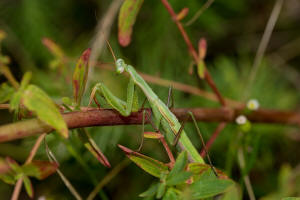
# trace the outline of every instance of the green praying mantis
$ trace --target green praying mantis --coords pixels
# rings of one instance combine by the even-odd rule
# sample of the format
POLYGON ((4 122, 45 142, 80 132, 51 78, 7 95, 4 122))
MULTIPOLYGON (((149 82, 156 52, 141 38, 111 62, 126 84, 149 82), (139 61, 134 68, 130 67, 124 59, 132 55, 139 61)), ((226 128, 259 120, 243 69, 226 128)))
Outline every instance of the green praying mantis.
POLYGON ((204 163, 203 159, 193 145, 183 129, 182 130, 182 126, 176 117, 169 109, 167 105, 161 100, 159 98, 145 81, 136 71, 132 66, 125 63, 123 59, 116 59, 112 49, 109 43, 107 41, 110 51, 111 51, 115 61, 115 65, 117 74, 121 74, 127 72, 130 78, 127 89, 127 98, 126 102, 118 98, 102 83, 98 83, 93 87, 92 92, 90 98, 90 104, 95 97, 96 93, 100 94, 106 101, 110 106, 116 110, 123 116, 129 116, 131 112, 135 112, 139 110, 138 105, 137 93, 136 92, 137 86, 142 90, 146 97, 149 103, 154 117, 153 120, 155 126, 158 127, 161 123, 163 131, 167 139, 171 144, 179 133, 180 133, 178 144, 182 151, 185 150, 188 154, 189 160, 192 162, 204 163))

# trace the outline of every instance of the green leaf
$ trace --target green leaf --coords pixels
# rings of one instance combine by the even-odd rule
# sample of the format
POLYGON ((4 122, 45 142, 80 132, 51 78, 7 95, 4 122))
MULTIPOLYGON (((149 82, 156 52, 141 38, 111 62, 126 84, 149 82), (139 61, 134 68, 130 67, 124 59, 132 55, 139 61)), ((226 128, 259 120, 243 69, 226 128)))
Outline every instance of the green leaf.
POLYGON ((155 195, 157 191, 159 184, 157 183, 158 184, 154 184, 150 186, 147 190, 139 195, 139 197, 150 197, 155 195))
POLYGON ((169 186, 176 185, 184 183, 187 179, 189 179, 192 174, 191 172, 183 171, 184 172, 180 172, 175 175, 174 175, 169 178, 168 176, 166 183, 169 186))
POLYGON ((38 87, 34 85, 29 85, 22 95, 22 100, 25 106, 30 110, 36 113, 39 119, 47 124, 51 126, 61 134, 64 138, 68 138, 68 129, 66 124, 63 118, 58 109, 54 103, 48 95, 42 90, 38 87))
POLYGON ((23 176, 23 181, 26 191, 30 198, 33 198, 34 192, 33 193, 33 188, 30 180, 27 176, 23 176))
MULTIPOLYGON (((216 178, 216 177, 212 170, 210 165, 206 164, 198 163, 189 163, 187 168, 190 169, 188 170, 194 174, 193 177, 194 181, 196 181, 204 177, 210 176, 208 177, 216 178)), ((218 169, 214 168, 217 173, 219 178, 224 179, 228 179, 228 177, 225 173, 218 169)))
POLYGON ((20 87, 19 87, 17 92, 15 92, 11 99, 10 104, 10 110, 16 110, 14 111, 18 112, 21 99, 22 96, 24 92, 27 87, 32 76, 32 73, 30 72, 26 72, 23 77, 21 82, 20 87))
POLYGON ((234 183, 232 180, 225 179, 211 178, 204 178, 200 180, 192 184, 191 184, 190 188, 192 192, 192 198, 195 199, 208 198, 222 193, 229 189, 234 183))
POLYGON ((157 195, 156 193, 156 198, 159 199, 164 195, 166 188, 166 184, 164 183, 160 183, 158 186, 157 195))
POLYGON ((6 159, 0 158, 0 179, 6 183, 14 185, 17 179, 17 171, 20 172, 22 171, 18 165, 15 161, 8 157, 6 159))
POLYGON ((300 200, 300 197, 285 197, 280 200, 300 200))
POLYGON ((2 83, 0 87, 0 103, 4 103, 10 100, 13 95, 15 91, 13 87, 10 86, 6 83, 2 83))
POLYGON ((35 160, 28 164, 22 166, 22 170, 25 175, 34 177, 40 180, 44 179, 54 173, 55 173, 57 168, 58 168, 58 164, 54 162, 45 161, 41 161, 35 160))
POLYGON ((144 132, 144 138, 153 139, 159 139, 163 137, 161 134, 154 132, 144 132))
POLYGON ((237 184, 234 185, 228 189, 228 191, 222 196, 221 200, 238 200, 242 199, 241 196, 240 188, 239 188, 237 184))
POLYGON ((163 172, 164 173, 168 172, 168 167, 163 163, 152 158, 139 153, 133 151, 121 145, 118 145, 126 154, 128 158, 138 165, 141 168, 145 171, 153 176, 160 178, 160 176, 163 172))
POLYGON ((79 59, 76 65, 73 75, 73 93, 75 101, 78 107, 79 106, 80 106, 81 101, 85 88, 87 80, 89 68, 89 59, 91 50, 90 48, 86 50, 85 50, 79 59))
POLYGON ((96 143, 90 135, 85 129, 82 128, 78 129, 78 130, 81 141, 85 144, 84 145, 92 154, 98 161, 106 167, 110 168, 111 166, 107 158, 106 157, 99 148, 96 143))
POLYGON ((119 13, 118 26, 118 38, 120 45, 124 46, 124 47, 129 45, 131 41, 131 37, 134 23, 135 23, 137 15, 144 1, 145 0, 125 0, 122 5, 119 13))
POLYGON ((163 198, 163 200, 174 200, 178 199, 177 193, 176 193, 174 189, 170 187, 167 191, 163 198))
POLYGON ((178 173, 184 170, 185 167, 187 163, 188 159, 187 160, 187 155, 186 151, 184 151, 180 153, 177 158, 173 168, 172 169, 168 177, 168 178, 172 178, 173 176, 177 176, 178 173))
POLYGON ((202 80, 204 78, 205 74, 205 64, 203 60, 200 60, 197 64, 197 69, 198 75, 202 80))

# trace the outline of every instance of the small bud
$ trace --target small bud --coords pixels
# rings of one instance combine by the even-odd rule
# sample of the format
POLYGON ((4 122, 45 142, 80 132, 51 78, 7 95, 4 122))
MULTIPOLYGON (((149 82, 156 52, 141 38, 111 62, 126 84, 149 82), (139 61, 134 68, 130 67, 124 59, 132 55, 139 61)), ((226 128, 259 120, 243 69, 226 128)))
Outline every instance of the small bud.
POLYGON ((64 56, 64 54, 61 48, 53 41, 48 38, 44 38, 43 37, 42 42, 48 49, 53 55, 59 58, 63 58, 64 56))
POLYGON ((188 14, 189 10, 188 8, 184 8, 177 14, 176 19, 176 20, 180 21, 181 20, 188 14))
POLYGON ((251 122, 249 121, 248 120, 244 115, 240 115, 236 118, 236 122, 239 126, 239 130, 245 133, 250 131, 251 129, 251 122))
POLYGON ((255 110, 257 110, 259 108, 259 104, 258 100, 254 99, 250 99, 247 103, 247 108, 252 111, 255 110))
POLYGON ((2 30, 0 30, 0 42, 6 37, 6 33, 2 30))
POLYGON ((238 125, 242 125, 246 123, 247 122, 247 118, 243 115, 239 115, 236 119, 237 120, 235 120, 238 125))
POLYGON ((199 59, 203 60, 205 58, 207 49, 207 43, 205 38, 201 38, 198 43, 198 47, 199 59))

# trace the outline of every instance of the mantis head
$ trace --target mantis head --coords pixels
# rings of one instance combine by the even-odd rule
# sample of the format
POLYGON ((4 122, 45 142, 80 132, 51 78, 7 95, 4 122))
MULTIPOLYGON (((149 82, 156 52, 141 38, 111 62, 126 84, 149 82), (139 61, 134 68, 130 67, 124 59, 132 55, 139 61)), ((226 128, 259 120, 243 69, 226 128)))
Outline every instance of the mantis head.
POLYGON ((122 74, 120 73, 124 72, 126 64, 125 63, 123 59, 117 59, 115 63, 116 63, 116 71, 118 74, 122 74))

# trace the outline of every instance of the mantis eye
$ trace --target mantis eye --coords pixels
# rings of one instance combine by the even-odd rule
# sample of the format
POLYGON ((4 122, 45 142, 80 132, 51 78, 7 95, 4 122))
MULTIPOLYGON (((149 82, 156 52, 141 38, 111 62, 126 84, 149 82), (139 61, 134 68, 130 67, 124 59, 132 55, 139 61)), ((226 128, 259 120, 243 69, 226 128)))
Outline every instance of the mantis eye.
POLYGON ((124 72, 125 66, 126 65, 123 59, 118 59, 116 62, 116 69, 117 67, 116 71, 119 75, 120 74, 124 72))

